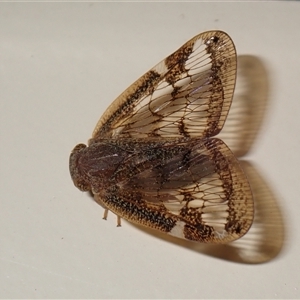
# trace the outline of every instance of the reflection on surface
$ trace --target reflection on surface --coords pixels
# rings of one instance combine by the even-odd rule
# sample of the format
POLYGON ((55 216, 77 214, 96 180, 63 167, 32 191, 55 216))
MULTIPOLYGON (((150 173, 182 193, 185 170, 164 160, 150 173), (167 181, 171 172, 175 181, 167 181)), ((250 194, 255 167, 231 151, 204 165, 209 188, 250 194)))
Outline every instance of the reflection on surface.
POLYGON ((247 154, 250 150, 254 142, 263 120, 267 106, 268 94, 268 80, 266 70, 261 60, 255 57, 247 55, 238 56, 237 81, 232 104, 226 121, 222 131, 218 134, 218 138, 222 139, 229 147, 232 150, 236 157, 241 157, 247 154))

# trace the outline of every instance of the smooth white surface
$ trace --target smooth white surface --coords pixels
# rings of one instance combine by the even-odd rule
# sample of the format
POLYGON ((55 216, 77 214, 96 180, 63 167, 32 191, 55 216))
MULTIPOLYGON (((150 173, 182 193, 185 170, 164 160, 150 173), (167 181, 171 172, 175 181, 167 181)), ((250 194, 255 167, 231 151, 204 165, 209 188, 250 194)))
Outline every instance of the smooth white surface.
MULTIPOLYGON (((300 220, 299 216, 300 140, 300 85, 299 81, 300 59, 299 51, 300 5, 295 2, 273 3, 43 3, 0 3, 0 128, 1 132, 0 167, 1 206, 0 213, 0 298, 233 298, 300 298, 300 220), (254 164, 276 200, 283 222, 283 227, 269 226, 269 245, 278 243, 278 228, 284 231, 283 246, 270 260, 266 248, 260 264, 235 263, 229 259, 218 259, 228 247, 194 251, 187 246, 180 247, 176 242, 170 242, 146 233, 126 222, 120 228, 116 228, 116 218, 111 213, 107 222, 102 220, 103 211, 87 194, 79 192, 72 184, 68 169, 69 153, 77 143, 87 142, 98 119, 113 99, 142 74, 195 35, 209 29, 220 29, 228 32, 235 42, 239 55, 248 54, 261 60, 268 74, 269 86, 268 103, 264 119, 257 138, 246 159, 254 164)), ((272 210, 267 209, 266 215, 272 217, 272 210)))

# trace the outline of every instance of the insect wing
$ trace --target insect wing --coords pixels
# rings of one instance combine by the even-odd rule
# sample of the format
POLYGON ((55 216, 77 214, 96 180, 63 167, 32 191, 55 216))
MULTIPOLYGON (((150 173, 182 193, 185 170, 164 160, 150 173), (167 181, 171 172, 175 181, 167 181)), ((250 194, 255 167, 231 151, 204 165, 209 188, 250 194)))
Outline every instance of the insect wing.
POLYGON ((196 36, 136 81, 117 98, 108 108, 98 123, 93 133, 93 138, 118 137, 183 137, 195 137, 214 136, 221 130, 225 121, 231 104, 236 78, 236 53, 234 44, 226 33, 219 31, 209 31, 196 36))
POLYGON ((159 145, 158 151, 154 151, 154 146, 145 152, 138 151, 126 161, 126 165, 120 167, 116 173, 116 178, 123 178, 118 183, 120 189, 112 188, 102 193, 102 198, 109 209, 131 221, 151 227, 178 237, 199 242, 218 243, 224 243, 232 241, 244 235, 252 224, 253 212, 253 205, 251 191, 247 180, 237 160, 228 148, 221 140, 214 138, 212 139, 191 139, 179 141, 168 142, 164 145, 159 145))

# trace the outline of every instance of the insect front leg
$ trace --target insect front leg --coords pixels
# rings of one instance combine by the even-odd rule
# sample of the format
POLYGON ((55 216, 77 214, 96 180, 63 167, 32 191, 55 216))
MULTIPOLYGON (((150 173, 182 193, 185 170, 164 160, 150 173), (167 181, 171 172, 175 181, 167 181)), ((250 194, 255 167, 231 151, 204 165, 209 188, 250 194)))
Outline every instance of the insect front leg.
MULTIPOLYGON (((93 197, 95 198, 96 202, 100 204, 104 209, 103 219, 106 220, 107 220, 108 214, 109 211, 111 211, 107 208, 105 206, 99 197, 95 197, 97 196, 93 197)), ((117 227, 121 227, 121 218, 120 216, 116 214, 117 218, 117 227)))

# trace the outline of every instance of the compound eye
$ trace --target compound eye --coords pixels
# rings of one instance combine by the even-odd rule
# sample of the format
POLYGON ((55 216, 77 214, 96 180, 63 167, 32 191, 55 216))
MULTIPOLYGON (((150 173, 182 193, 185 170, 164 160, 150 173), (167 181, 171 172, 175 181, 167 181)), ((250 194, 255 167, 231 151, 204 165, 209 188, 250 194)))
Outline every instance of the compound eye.
POLYGON ((74 183, 74 185, 82 191, 88 191, 91 189, 89 181, 86 175, 82 172, 80 162, 80 158, 82 157, 84 149, 88 147, 87 146, 83 144, 78 144, 72 151, 70 155, 69 164, 70 171, 71 177, 74 183))

